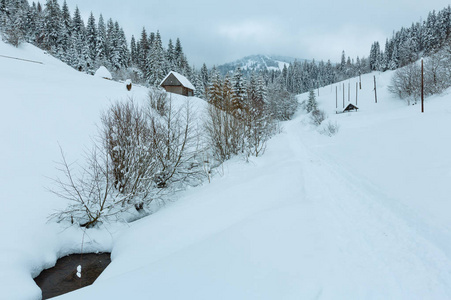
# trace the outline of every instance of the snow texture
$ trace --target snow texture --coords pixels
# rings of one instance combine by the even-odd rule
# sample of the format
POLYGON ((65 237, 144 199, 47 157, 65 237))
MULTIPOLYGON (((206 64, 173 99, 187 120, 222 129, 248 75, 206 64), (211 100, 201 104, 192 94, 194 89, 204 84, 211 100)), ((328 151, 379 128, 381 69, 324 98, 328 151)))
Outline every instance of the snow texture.
POLYGON ((82 267, 83 266, 79 265, 77 266, 77 270, 76 274, 78 278, 81 278, 82 274, 81 276, 82 267))
POLYGON ((94 76, 97 77, 98 77, 111 80, 112 79, 112 75, 111 74, 107 69, 106 67, 102 66, 95 72, 94 76))
MULTIPOLYGON (((107 224, 97 229, 87 229, 83 252, 112 251, 112 262, 93 285, 59 297, 63 299, 374 299, 451 299, 451 221, 449 217, 451 186, 451 129, 451 91, 427 99, 423 115, 419 106, 408 106, 388 93, 387 88, 392 72, 364 74, 358 102, 359 112, 335 114, 335 85, 320 89, 319 108, 325 110, 330 121, 339 123, 340 132, 332 137, 321 135, 303 112, 284 124, 282 133, 270 140, 265 155, 246 163, 237 158, 225 163, 209 184, 189 189, 153 215, 127 225, 107 224), (373 76, 377 78, 378 104, 374 103, 373 76)), ((52 162, 59 158, 58 142, 70 158, 77 157, 89 143, 91 134, 95 134, 100 111, 106 108, 111 100, 128 96, 122 84, 98 79, 75 71, 30 45, 24 45, 17 49, 0 42, 0 53, 40 61, 43 65, 5 59, 0 61, 1 103, 5 113, 0 120, 0 134, 5 142, 0 149, 1 167, 0 212, 0 299, 40 299, 40 291, 32 279, 43 269, 52 266, 58 257, 80 251, 83 231, 75 227, 65 228, 53 223, 46 223, 46 216, 66 204, 43 189, 57 173, 52 162)), ((148 90, 138 87, 131 90, 135 99, 145 101, 148 90)), ((173 95, 173 100, 181 104, 185 98, 173 95)), ((308 94, 298 96, 300 101, 307 100, 308 94)), ((203 101, 192 98, 201 108, 203 101)), ((351 98, 355 104, 354 89, 351 98)))

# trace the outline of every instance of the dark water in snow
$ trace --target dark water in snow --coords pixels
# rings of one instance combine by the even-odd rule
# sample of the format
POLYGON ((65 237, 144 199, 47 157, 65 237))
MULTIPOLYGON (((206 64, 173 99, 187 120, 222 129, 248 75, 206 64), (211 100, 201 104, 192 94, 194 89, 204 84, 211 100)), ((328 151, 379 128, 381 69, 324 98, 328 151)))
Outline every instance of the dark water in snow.
POLYGON ((42 299, 46 299, 58 296, 75 290, 92 284, 109 264, 111 262, 110 253, 101 253, 97 254, 93 253, 88 253, 86 254, 73 254, 59 259, 54 267, 43 271, 34 279, 36 283, 42 290, 42 299), (76 274, 78 265, 82 265, 81 279, 76 274))

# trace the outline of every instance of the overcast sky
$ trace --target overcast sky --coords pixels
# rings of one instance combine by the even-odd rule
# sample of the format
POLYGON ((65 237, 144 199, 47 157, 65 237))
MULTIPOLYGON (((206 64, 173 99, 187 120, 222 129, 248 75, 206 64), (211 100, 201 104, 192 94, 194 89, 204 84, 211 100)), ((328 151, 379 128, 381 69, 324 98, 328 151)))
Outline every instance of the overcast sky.
POLYGON ((220 1, 204 0, 173 0, 169 1, 141 0, 66 0, 72 13, 77 4, 86 22, 91 10, 97 19, 101 12, 105 19, 117 20, 124 29, 129 40, 133 33, 138 38, 144 25, 148 32, 159 30, 166 47, 169 38, 179 38, 190 63, 199 68, 204 61, 208 66, 223 64, 251 54, 273 54, 308 59, 339 61, 343 49, 348 57, 368 56, 372 41, 379 40, 383 44, 386 38, 391 36, 392 32, 427 17, 429 11, 442 9, 449 4, 447 0, 372 0, 345 0, 341 1, 321 0, 306 1, 274 0, 247 1, 239 0, 220 1))

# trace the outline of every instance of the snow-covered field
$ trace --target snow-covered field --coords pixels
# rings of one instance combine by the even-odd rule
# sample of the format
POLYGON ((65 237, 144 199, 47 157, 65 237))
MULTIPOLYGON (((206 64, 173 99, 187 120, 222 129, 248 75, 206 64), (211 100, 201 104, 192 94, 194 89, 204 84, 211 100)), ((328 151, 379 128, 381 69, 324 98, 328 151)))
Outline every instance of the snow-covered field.
MULTIPOLYGON (((421 114, 419 106, 407 106, 387 93, 391 73, 365 74, 357 113, 335 114, 335 86, 320 89, 319 106, 328 113, 330 120, 340 125, 339 133, 331 138, 320 134, 301 111, 293 121, 284 123, 284 131, 271 140, 264 156, 246 163, 238 159, 227 162, 209 184, 188 190, 155 214, 126 226, 118 225, 87 231, 84 250, 112 250, 112 263, 93 285, 60 297, 65 299, 233 299, 451 299, 451 294, 451 199, 451 91, 426 100, 426 114, 421 114), (373 75, 378 81, 378 104, 374 104, 373 75)), ((59 142, 70 158, 77 159, 95 134, 100 111, 112 101, 133 95, 138 101, 146 98, 146 89, 135 87, 128 93, 124 85, 78 73, 31 46, 15 49, 0 42, 0 54, 42 61, 43 65, 0 58, 0 89, 2 110, 0 155, 2 159, 0 199, 0 299, 40 299, 40 291, 32 279, 44 268, 53 265, 59 256, 79 251, 83 233, 75 228, 66 229, 54 224, 46 224, 46 216, 63 204, 44 188, 55 174, 54 161, 59 159, 59 142)), ((351 100, 355 103, 355 81, 351 81, 351 100)))

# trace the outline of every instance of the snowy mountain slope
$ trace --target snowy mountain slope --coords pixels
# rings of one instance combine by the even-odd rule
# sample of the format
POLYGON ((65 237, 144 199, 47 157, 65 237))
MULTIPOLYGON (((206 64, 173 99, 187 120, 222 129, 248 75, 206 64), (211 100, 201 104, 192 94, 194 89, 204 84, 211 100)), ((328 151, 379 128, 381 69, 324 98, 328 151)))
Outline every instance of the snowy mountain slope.
MULTIPOLYGON (((224 75, 229 72, 233 72, 238 66, 245 72, 249 71, 270 70, 283 70, 284 66, 288 67, 290 63, 294 62, 296 60, 295 58, 280 56, 254 55, 250 55, 236 61, 217 66, 217 70, 224 75)), ((302 60, 297 59, 301 62, 302 60)))
MULTIPOLYGON (((360 93, 359 107, 360 111, 356 113, 335 115, 335 86, 320 92, 320 106, 328 112, 332 120, 336 120, 340 125, 342 130, 332 143, 326 139, 318 139, 308 143, 316 153, 321 153, 324 158, 333 162, 342 170, 353 175, 354 180, 365 186, 369 192, 377 192, 381 201, 406 218, 418 231, 442 246, 446 253, 451 257, 451 244, 449 240, 451 236, 451 220, 447 212, 451 209, 449 201, 451 193, 451 157, 448 152, 451 147, 451 117, 451 89, 442 95, 426 98, 425 113, 421 114, 419 105, 408 106, 388 93, 386 87, 389 83, 391 72, 380 74, 375 74, 378 82, 378 104, 374 104, 373 75, 363 76, 363 89, 360 93)), ((351 80, 351 87, 354 86, 351 99, 355 99, 355 80, 351 80)), ((339 105, 343 102, 340 98, 339 105)))
MULTIPOLYGON (((64 207, 65 203, 47 191, 45 187, 51 187, 51 179, 58 175, 55 162, 61 159, 59 144, 63 149, 69 162, 82 161, 82 155, 92 144, 91 140, 96 135, 101 113, 111 102, 131 97, 138 101, 147 101, 147 89, 135 85, 130 92, 126 90, 125 84, 114 82, 77 72, 34 46, 25 43, 17 49, 0 41, 0 55, 13 58, 0 57, 0 98, 3 115, 0 119, 0 134, 2 142, 0 149, 1 164, 0 175, 0 234, 2 238, 0 245, 0 299, 38 299, 41 293, 31 276, 37 276, 41 270, 54 264, 57 258, 71 252, 79 252, 83 233, 73 228, 68 230, 54 224, 46 224, 47 218, 56 209, 64 207), (19 60, 14 58, 29 60, 34 62, 19 60)), ((93 231, 88 234, 97 241, 92 248, 88 243, 85 251, 110 250, 112 239, 102 231, 100 236, 93 231)))
MULTIPOLYGON (((303 113, 284 125, 283 133, 272 139, 264 156, 248 163, 235 159, 225 164, 210 184, 187 190, 177 200, 151 216, 126 226, 116 225, 88 231, 84 239, 84 251, 112 250, 112 263, 92 286, 64 295, 58 299, 295 299, 303 298, 348 299, 446 299, 451 298, 451 235, 447 229, 451 222, 447 219, 449 188, 446 184, 451 177, 450 137, 448 132, 451 108, 448 93, 427 101, 425 115, 420 115, 418 106, 409 107, 385 92, 391 73, 363 75, 363 89, 360 93, 358 113, 335 114, 335 86, 320 89, 319 104, 340 127, 340 132, 332 138, 318 134, 303 113), (378 78, 379 104, 373 104, 372 75, 378 78)), ((0 151, 2 159, 0 202, 0 235, 0 299, 39 299, 40 292, 32 279, 41 269, 52 265, 58 256, 80 250, 83 233, 75 228, 64 229, 54 224, 45 224, 45 217, 61 203, 42 188, 55 173, 53 162, 59 158, 57 140, 61 143, 70 158, 77 158, 94 134, 99 113, 109 102, 129 96, 123 85, 79 73, 63 65, 32 46, 16 49, 0 43, 0 50, 15 55, 22 51, 29 59, 46 61, 45 65, 23 64, 18 61, 0 61, 1 102, 8 112, 1 121, 1 135, 6 141, 0 151)), ((135 87, 132 91, 136 100, 145 100, 147 90, 135 87)), ((299 95, 301 101, 308 95, 299 95)))

